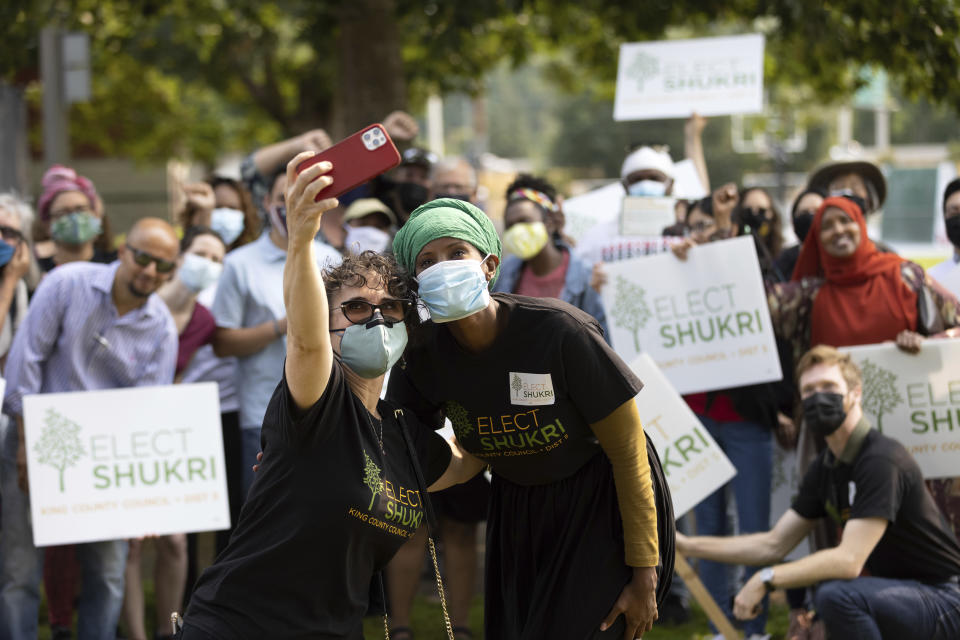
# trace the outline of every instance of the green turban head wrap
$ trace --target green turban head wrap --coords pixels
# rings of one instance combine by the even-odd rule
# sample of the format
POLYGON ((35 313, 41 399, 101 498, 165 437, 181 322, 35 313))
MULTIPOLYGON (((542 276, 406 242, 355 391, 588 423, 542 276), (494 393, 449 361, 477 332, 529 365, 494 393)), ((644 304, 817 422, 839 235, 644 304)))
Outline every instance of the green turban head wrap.
MULTIPOLYGON (((501 259, 502 249, 500 239, 490 218, 481 210, 473 204, 454 198, 441 198, 426 203, 414 210, 407 221, 394 238, 393 248, 396 259, 412 275, 415 271, 415 263, 417 257, 425 245, 437 239, 447 237, 463 240, 477 248, 485 256, 491 253, 501 259)), ((499 275, 499 267, 488 285, 492 287, 499 275)))

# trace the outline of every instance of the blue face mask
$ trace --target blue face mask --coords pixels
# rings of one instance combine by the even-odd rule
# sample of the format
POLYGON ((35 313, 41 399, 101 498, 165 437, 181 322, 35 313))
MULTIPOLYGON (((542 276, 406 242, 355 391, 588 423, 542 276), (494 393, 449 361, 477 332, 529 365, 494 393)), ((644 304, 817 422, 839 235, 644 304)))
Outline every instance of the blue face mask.
POLYGON ((439 323, 455 321, 472 315, 486 308, 490 301, 487 278, 482 269, 482 264, 490 254, 482 260, 448 260, 431 266, 422 272, 417 278, 419 284, 418 295, 427 307, 434 322, 439 323))
POLYGON ((404 322, 389 323, 380 318, 364 324, 353 324, 343 330, 332 330, 331 332, 343 332, 340 349, 340 353, 343 363, 362 378, 371 379, 381 376, 399 360, 407 344, 407 334, 404 322))
POLYGON ((627 188, 628 194, 632 196, 647 197, 662 197, 666 195, 666 183, 654 180, 641 180, 630 184, 627 188))
POLYGON ((10 262, 16 250, 16 247, 10 245, 4 241, 0 241, 0 268, 10 262))
POLYGON ((222 207, 213 209, 210 225, 211 229, 219 235, 223 241, 225 245, 230 246, 241 235, 244 229, 244 216, 243 212, 232 208, 222 207))

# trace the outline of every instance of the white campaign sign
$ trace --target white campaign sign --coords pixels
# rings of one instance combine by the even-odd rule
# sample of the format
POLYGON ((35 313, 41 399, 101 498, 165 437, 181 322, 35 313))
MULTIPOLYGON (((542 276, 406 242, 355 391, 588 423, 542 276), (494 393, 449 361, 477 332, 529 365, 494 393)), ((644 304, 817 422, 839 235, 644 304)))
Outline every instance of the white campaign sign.
POLYGON ((692 247, 685 262, 668 254, 611 262, 605 266, 608 278, 602 294, 614 349, 627 362, 632 362, 640 352, 648 353, 678 391, 683 394, 715 390, 780 380, 782 376, 754 242, 750 236, 692 247))
POLYGON ((863 389, 862 404, 866 416, 873 426, 886 435, 899 441, 913 455, 925 477, 932 478, 960 476, 960 339, 933 339, 924 341, 920 354, 913 355, 903 352, 892 343, 844 348, 861 369, 863 389))
POLYGON ((649 356, 643 353, 630 364, 631 368, 645 385, 635 399, 646 434, 657 449, 672 496, 675 514, 677 519, 737 475, 734 467, 704 427, 649 356))
POLYGON ((620 49, 614 115, 616 121, 688 117, 694 112, 707 116, 762 112, 763 106, 763 72, 764 36, 759 34, 737 36, 622 44, 620 49))
POLYGON ((645 197, 627 196, 623 198, 620 233, 624 236, 660 236, 665 228, 676 223, 675 208, 676 199, 671 197, 645 197))
POLYGON ((24 417, 34 543, 40 546, 110 540, 152 535, 225 529, 230 527, 218 392, 215 382, 111 390, 24 396, 24 417))

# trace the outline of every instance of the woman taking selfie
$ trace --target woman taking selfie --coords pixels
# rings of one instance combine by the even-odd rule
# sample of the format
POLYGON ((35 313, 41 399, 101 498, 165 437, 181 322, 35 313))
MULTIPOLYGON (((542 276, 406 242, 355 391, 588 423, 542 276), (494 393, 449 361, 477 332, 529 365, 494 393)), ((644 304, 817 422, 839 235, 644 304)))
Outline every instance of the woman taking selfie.
POLYGON ((405 276, 391 259, 368 251, 320 274, 313 243, 323 214, 338 204, 334 197, 315 202, 315 196, 332 183, 330 163, 318 163, 297 175, 295 168, 315 152, 304 152, 288 163, 286 196, 289 245, 284 274, 284 296, 288 321, 288 344, 284 375, 271 400, 261 428, 262 461, 229 545, 199 580, 184 621, 183 638, 363 638, 362 617, 367 609, 371 579, 422 523, 425 508, 407 438, 411 439, 429 490, 438 490, 474 476, 482 465, 409 417, 409 437, 403 434, 403 410, 379 399, 385 371, 402 355, 407 339, 405 321, 411 304, 405 276))

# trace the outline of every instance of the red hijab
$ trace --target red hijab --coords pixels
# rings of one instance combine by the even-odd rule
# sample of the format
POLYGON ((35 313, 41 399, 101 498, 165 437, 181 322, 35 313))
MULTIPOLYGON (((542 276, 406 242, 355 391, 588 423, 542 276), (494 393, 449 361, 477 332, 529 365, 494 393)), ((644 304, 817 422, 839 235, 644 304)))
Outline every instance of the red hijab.
POLYGON ((814 300, 811 319, 811 345, 825 344, 837 347, 871 344, 892 340, 902 330, 917 330, 917 294, 903 282, 900 265, 905 261, 895 254, 880 252, 869 238, 863 213, 856 203, 846 197, 829 197, 820 206, 802 247, 792 277, 795 282, 807 277, 823 277, 825 281, 814 300), (856 222, 860 230, 860 243, 852 255, 845 258, 832 257, 821 247, 820 236, 822 218, 827 208, 838 208, 856 222))

